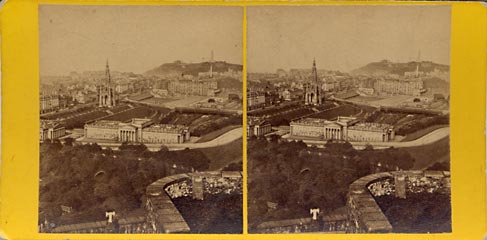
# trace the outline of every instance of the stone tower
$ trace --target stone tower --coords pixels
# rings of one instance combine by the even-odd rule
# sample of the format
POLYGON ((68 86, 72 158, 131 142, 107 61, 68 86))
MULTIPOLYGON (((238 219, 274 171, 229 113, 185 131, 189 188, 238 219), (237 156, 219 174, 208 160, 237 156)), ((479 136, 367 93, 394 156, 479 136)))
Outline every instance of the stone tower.
POLYGON ((311 77, 309 81, 305 84, 305 104, 308 105, 319 105, 323 103, 323 98, 322 93, 321 82, 318 77, 317 71, 316 64, 315 60, 313 60, 313 64, 311 77))
POLYGON ((116 104, 116 97, 113 84, 111 80, 109 65, 107 60, 106 64, 105 77, 99 84, 98 87, 98 92, 97 96, 99 105, 99 107, 114 107, 116 104))

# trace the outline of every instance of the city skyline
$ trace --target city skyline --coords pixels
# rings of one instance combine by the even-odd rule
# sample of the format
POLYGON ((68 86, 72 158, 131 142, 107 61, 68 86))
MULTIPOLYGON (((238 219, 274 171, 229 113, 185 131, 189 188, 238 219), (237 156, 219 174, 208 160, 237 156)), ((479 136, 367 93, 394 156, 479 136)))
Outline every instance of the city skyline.
POLYGON ((313 60, 316 59, 318 69, 336 70, 347 72, 373 62, 377 62, 385 59, 395 62, 417 61, 419 51, 421 61, 431 61, 436 63, 449 65, 450 31, 450 6, 291 6, 284 6, 262 7, 249 7, 247 13, 247 42, 248 72, 274 72, 278 69, 288 70, 292 68, 310 68, 313 60))
MULTIPOLYGON (((270 74, 278 72, 276 71, 284 70, 285 72, 289 72, 293 70, 307 70, 311 71, 312 69, 312 63, 314 59, 316 62, 316 57, 311 60, 310 66, 305 66, 299 65, 299 67, 281 68, 271 69, 268 71, 248 71, 248 73, 257 74, 270 74)), ((367 63, 360 67, 348 70, 342 70, 326 68, 326 65, 321 68, 317 66, 317 70, 320 71, 324 70, 327 71, 338 71, 344 73, 350 73, 350 72, 359 68, 365 66, 370 63, 377 63, 383 61, 390 61, 388 62, 403 64, 411 62, 418 62, 417 60, 413 59, 412 59, 408 61, 396 61, 389 59, 376 59, 378 60, 367 63)), ((438 62, 436 62, 425 59, 418 61, 421 62, 431 62, 436 63, 438 62)), ((450 66, 450 64, 449 63, 437 63, 442 65, 450 66)), ((318 63, 315 64, 319 65, 318 63)))
POLYGON ((41 5, 39 9, 40 74, 41 76, 66 75, 73 71, 81 72, 103 70, 106 60, 109 60, 111 68, 115 71, 141 73, 166 63, 178 60, 189 63, 206 61, 210 60, 211 51, 215 52, 215 60, 238 64, 242 64, 242 9, 237 7, 175 6, 83 6, 41 5))

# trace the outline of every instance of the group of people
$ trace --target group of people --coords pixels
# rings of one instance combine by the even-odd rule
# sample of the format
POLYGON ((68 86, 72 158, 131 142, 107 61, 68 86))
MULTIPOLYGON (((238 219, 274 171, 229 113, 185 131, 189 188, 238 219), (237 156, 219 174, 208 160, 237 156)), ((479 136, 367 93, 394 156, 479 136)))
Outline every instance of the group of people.
POLYGON ((231 178, 217 177, 219 178, 206 177, 203 182, 204 190, 205 193, 214 194, 225 193, 223 194, 242 193, 242 179, 240 178, 231 178))
MULTIPOLYGON (((227 194, 238 193, 242 193, 242 178, 212 177, 205 177, 202 179, 203 183, 203 190, 205 194, 218 194, 222 193, 227 194)), ((192 196, 193 187, 190 179, 186 179, 169 185, 165 188, 166 193, 172 198, 176 198, 183 197, 192 196)))
POLYGON ((407 186, 407 190, 408 192, 417 193, 425 192, 432 193, 445 188, 444 179, 444 178, 421 177, 419 175, 418 177, 414 176, 411 176, 407 179, 409 179, 407 186))
POLYGON ((168 185, 165 189, 166 193, 172 198, 186 197, 192 195, 192 186, 190 182, 189 181, 191 180, 182 180, 184 181, 177 182, 173 184, 168 185))
POLYGON ((377 197, 386 195, 390 195, 394 193, 395 191, 395 187, 393 183, 391 183, 391 179, 386 179, 384 180, 372 183, 369 186, 368 184, 368 189, 373 196, 377 197))
MULTIPOLYGON (((406 191, 412 193, 421 193, 423 192, 432 193, 440 190, 447 189, 446 184, 447 179, 443 178, 438 178, 422 176, 406 176, 406 191)), ((395 192, 395 186, 394 179, 386 179, 379 181, 375 182, 368 185, 368 189, 372 195, 376 197, 394 194, 395 192)))

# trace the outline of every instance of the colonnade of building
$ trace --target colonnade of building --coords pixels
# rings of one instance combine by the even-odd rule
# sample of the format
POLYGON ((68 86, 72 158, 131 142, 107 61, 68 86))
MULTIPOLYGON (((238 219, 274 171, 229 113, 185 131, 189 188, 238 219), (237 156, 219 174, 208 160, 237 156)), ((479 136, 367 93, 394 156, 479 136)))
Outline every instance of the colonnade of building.
POLYGON ((340 129, 334 128, 326 128, 325 126, 325 139, 338 140, 342 140, 342 131, 340 129))
POLYGON ((122 142, 137 142, 138 140, 137 135, 135 130, 120 130, 119 135, 119 140, 122 142))

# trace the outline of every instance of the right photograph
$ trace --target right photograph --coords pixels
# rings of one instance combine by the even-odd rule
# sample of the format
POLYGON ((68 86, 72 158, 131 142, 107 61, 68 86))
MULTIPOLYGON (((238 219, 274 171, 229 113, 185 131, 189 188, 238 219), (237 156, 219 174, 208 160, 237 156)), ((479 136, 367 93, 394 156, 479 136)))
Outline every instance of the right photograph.
POLYGON ((398 5, 394 6, 364 5, 305 5, 299 6, 247 6, 247 121, 248 233, 447 233, 452 232, 450 176, 450 51, 451 9, 450 5, 398 5))

